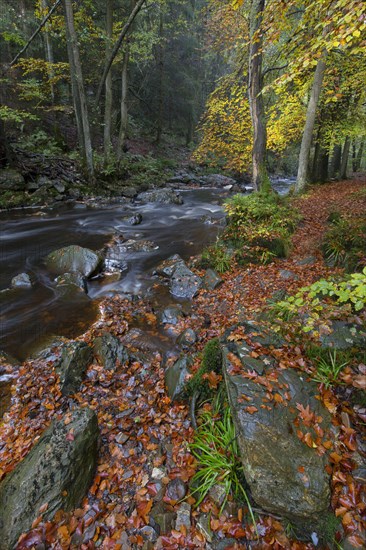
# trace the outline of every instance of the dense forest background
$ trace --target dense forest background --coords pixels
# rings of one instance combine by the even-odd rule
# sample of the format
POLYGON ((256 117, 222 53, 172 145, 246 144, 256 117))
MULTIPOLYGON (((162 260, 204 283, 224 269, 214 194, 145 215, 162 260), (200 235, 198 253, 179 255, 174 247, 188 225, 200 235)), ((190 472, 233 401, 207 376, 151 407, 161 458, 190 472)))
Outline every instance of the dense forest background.
POLYGON ((2 0, 0 27, 1 75, 0 140, 2 166, 11 162, 18 149, 53 155, 79 155, 91 180, 102 171, 113 174, 125 156, 133 152, 166 154, 166 146, 189 147, 195 160, 206 166, 229 170, 236 176, 251 176, 256 187, 265 185, 269 173, 297 174, 299 191, 309 181, 325 181, 364 168, 366 121, 365 97, 366 63, 364 52, 365 6, 362 1, 260 0, 245 1, 199 0, 85 0, 81 1, 21 0, 17 2, 2 0))

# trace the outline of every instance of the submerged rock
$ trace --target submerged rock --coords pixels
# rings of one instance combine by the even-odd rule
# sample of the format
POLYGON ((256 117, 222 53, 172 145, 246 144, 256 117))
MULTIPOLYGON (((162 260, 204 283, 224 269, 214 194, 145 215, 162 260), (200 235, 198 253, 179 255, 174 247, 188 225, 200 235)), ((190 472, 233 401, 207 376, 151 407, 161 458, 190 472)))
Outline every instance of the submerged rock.
POLYGON ((92 360, 93 354, 91 349, 85 342, 77 341, 66 344, 62 352, 61 358, 61 362, 57 369, 60 376, 61 391, 63 395, 69 395, 78 391, 83 379, 85 373, 92 360))
POLYGON ((56 278, 56 282, 58 287, 70 287, 74 288, 75 287, 80 290, 86 293, 87 291, 87 285, 86 278, 79 272, 74 272, 72 273, 65 273, 61 275, 56 278))
POLYGON ((98 427, 96 414, 88 408, 72 410, 67 426, 63 419, 54 421, 29 453, 4 480, 0 485, 0 550, 9 550, 15 546, 20 534, 30 529, 34 520, 38 517, 40 508, 47 504, 47 509, 44 514, 45 519, 51 519, 57 510, 61 509, 69 511, 77 507, 85 495, 93 477, 96 465, 97 454, 98 427))
POLYGON ((93 348, 94 354, 100 364, 104 366, 107 369, 111 370, 116 368, 117 361, 124 364, 128 359, 128 354, 126 349, 116 336, 115 336, 107 332, 94 340, 93 348))
MULTIPOLYGON (((330 415, 317 397, 317 385, 293 369, 273 369, 273 363, 266 356, 258 357, 253 365, 252 348, 244 341, 234 343, 227 339, 231 331, 227 331, 224 341, 224 356, 223 367, 229 400, 234 419, 245 477, 255 501, 267 511, 284 516, 295 524, 312 528, 329 507, 330 499, 329 475, 325 471, 327 460, 325 455, 319 456, 315 444, 310 446, 299 439, 297 431, 301 431, 314 442, 318 437, 310 424, 302 423, 301 411, 308 410, 320 419, 318 423, 324 432, 326 438, 333 437, 330 433, 330 415), (233 354, 237 358, 233 363, 233 354), (269 399, 269 393, 273 398, 269 399)), ((257 335, 258 327, 252 330, 257 335)))
POLYGON ((102 264, 102 257, 97 253, 87 248, 76 245, 72 245, 67 247, 59 249, 51 253, 47 256, 45 261, 48 268, 52 271, 61 275, 65 273, 74 272, 80 272, 84 277, 89 277, 97 272, 100 268, 102 264))
POLYGON ((30 278, 28 274, 26 273, 22 273, 12 278, 11 283, 11 288, 30 288, 32 287, 32 283, 30 278))

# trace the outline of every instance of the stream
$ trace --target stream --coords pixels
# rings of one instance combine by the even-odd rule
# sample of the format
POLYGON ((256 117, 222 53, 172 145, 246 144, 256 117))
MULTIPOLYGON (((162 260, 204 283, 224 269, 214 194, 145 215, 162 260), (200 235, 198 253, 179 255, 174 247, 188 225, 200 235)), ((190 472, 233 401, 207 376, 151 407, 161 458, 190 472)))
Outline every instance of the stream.
MULTIPOLYGON (((101 298, 118 293, 124 295, 151 295, 151 290, 156 280, 150 276, 155 266, 168 257, 177 253, 185 259, 201 252, 204 247, 215 240, 220 226, 219 221, 224 215, 220 205, 228 193, 214 189, 196 189, 181 192, 184 201, 183 205, 150 203, 104 204, 85 204, 61 205, 54 208, 20 209, 0 213, 1 230, 0 321, 0 349, 22 361, 54 335, 73 338, 83 333, 96 320, 99 311, 98 303, 101 298), (107 278, 98 278, 88 281, 88 295, 73 292, 71 300, 56 284, 53 276, 45 269, 44 260, 48 253, 59 248, 73 244, 97 250, 102 248, 115 234, 122 234, 125 238, 152 241, 158 248, 149 252, 125 253, 128 269, 123 272, 120 281, 112 281, 107 278), (32 289, 9 289, 11 278, 22 272, 27 272, 33 283, 32 289), (142 215, 141 225, 133 226, 124 218, 137 213, 142 215)), ((173 297, 157 288, 154 299, 163 306, 174 301, 173 297)))

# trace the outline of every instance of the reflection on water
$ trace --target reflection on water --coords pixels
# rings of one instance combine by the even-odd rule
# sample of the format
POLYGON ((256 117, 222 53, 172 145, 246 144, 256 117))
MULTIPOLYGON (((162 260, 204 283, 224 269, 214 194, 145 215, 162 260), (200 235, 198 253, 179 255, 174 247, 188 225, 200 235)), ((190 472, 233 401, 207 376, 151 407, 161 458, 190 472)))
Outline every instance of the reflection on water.
POLYGON ((22 360, 27 356, 34 345, 52 335, 73 337, 84 332, 97 316, 97 299, 112 293, 142 294, 149 291, 154 283, 150 276, 151 270, 162 260, 175 253, 180 254, 185 259, 200 252, 204 246, 216 239, 218 226, 207 221, 221 218, 223 214, 219 204, 223 197, 217 190, 200 190, 183 191, 184 205, 136 204, 116 204, 100 207, 96 206, 84 208, 70 205, 63 205, 51 210, 17 210, 0 213, 1 232, 0 257, 1 261, 0 290, 9 288, 12 277, 26 270, 34 284, 32 289, 3 290, 0 294, 0 348, 22 360), (127 238, 152 240, 159 248, 151 252, 126 253, 128 268, 119 281, 98 280, 90 281, 88 297, 77 291, 67 296, 56 284, 42 262, 48 253, 60 247, 76 244, 96 250, 102 248, 109 240, 112 235, 118 233, 127 238), (140 226, 131 226, 124 218, 139 211, 144 219, 140 226))

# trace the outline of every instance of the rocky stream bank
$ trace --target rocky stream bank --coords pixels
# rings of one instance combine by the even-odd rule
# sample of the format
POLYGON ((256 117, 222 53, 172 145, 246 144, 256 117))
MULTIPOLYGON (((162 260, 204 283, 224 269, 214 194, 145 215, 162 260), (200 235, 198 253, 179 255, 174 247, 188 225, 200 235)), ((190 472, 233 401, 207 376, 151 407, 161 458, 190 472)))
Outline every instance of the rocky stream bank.
MULTIPOLYGON (((301 344, 275 332, 261 318, 269 297, 279 291, 291 292, 333 271, 324 264, 311 231, 315 218, 304 199, 305 221, 294 236, 294 252, 288 259, 275 261, 269 266, 236 267, 224 275, 201 269, 194 257, 189 263, 176 254, 158 265, 152 274, 175 301, 158 308, 153 298, 129 298, 116 294, 100 301, 100 317, 83 336, 72 340, 61 338, 19 366, 3 358, 1 374, 12 383, 12 401, 0 425, 1 438, 0 457, 0 550, 31 548, 146 548, 213 548, 332 548, 342 536, 342 548, 362 547, 364 534, 362 520, 366 505, 362 485, 365 479, 363 431, 364 409, 354 397, 353 379, 360 380, 365 370, 346 372, 348 383, 336 393, 312 381, 312 370, 301 344), (207 498, 197 507, 197 494, 192 492, 191 480, 199 465, 188 447, 193 438, 197 411, 186 401, 185 384, 200 368, 204 348, 211 339, 218 338, 220 370, 210 377, 212 389, 224 382, 236 429, 246 486, 255 515, 255 526, 249 516, 247 503, 230 497, 223 506, 223 482, 219 479, 207 498), (166 347, 155 336, 161 326, 173 345, 166 347)), ((96 272, 123 271, 123 259, 130 246, 143 246, 118 237, 109 243, 102 254, 82 247, 65 247, 47 255, 46 266, 72 294, 84 293, 96 272)), ((366 344, 364 331, 357 329, 358 336, 347 322, 337 326, 337 339, 328 338, 324 346, 362 347, 366 344)), ((327 200, 340 200, 340 187, 327 200)), ((351 191, 356 192, 361 185, 354 183, 351 191)))

